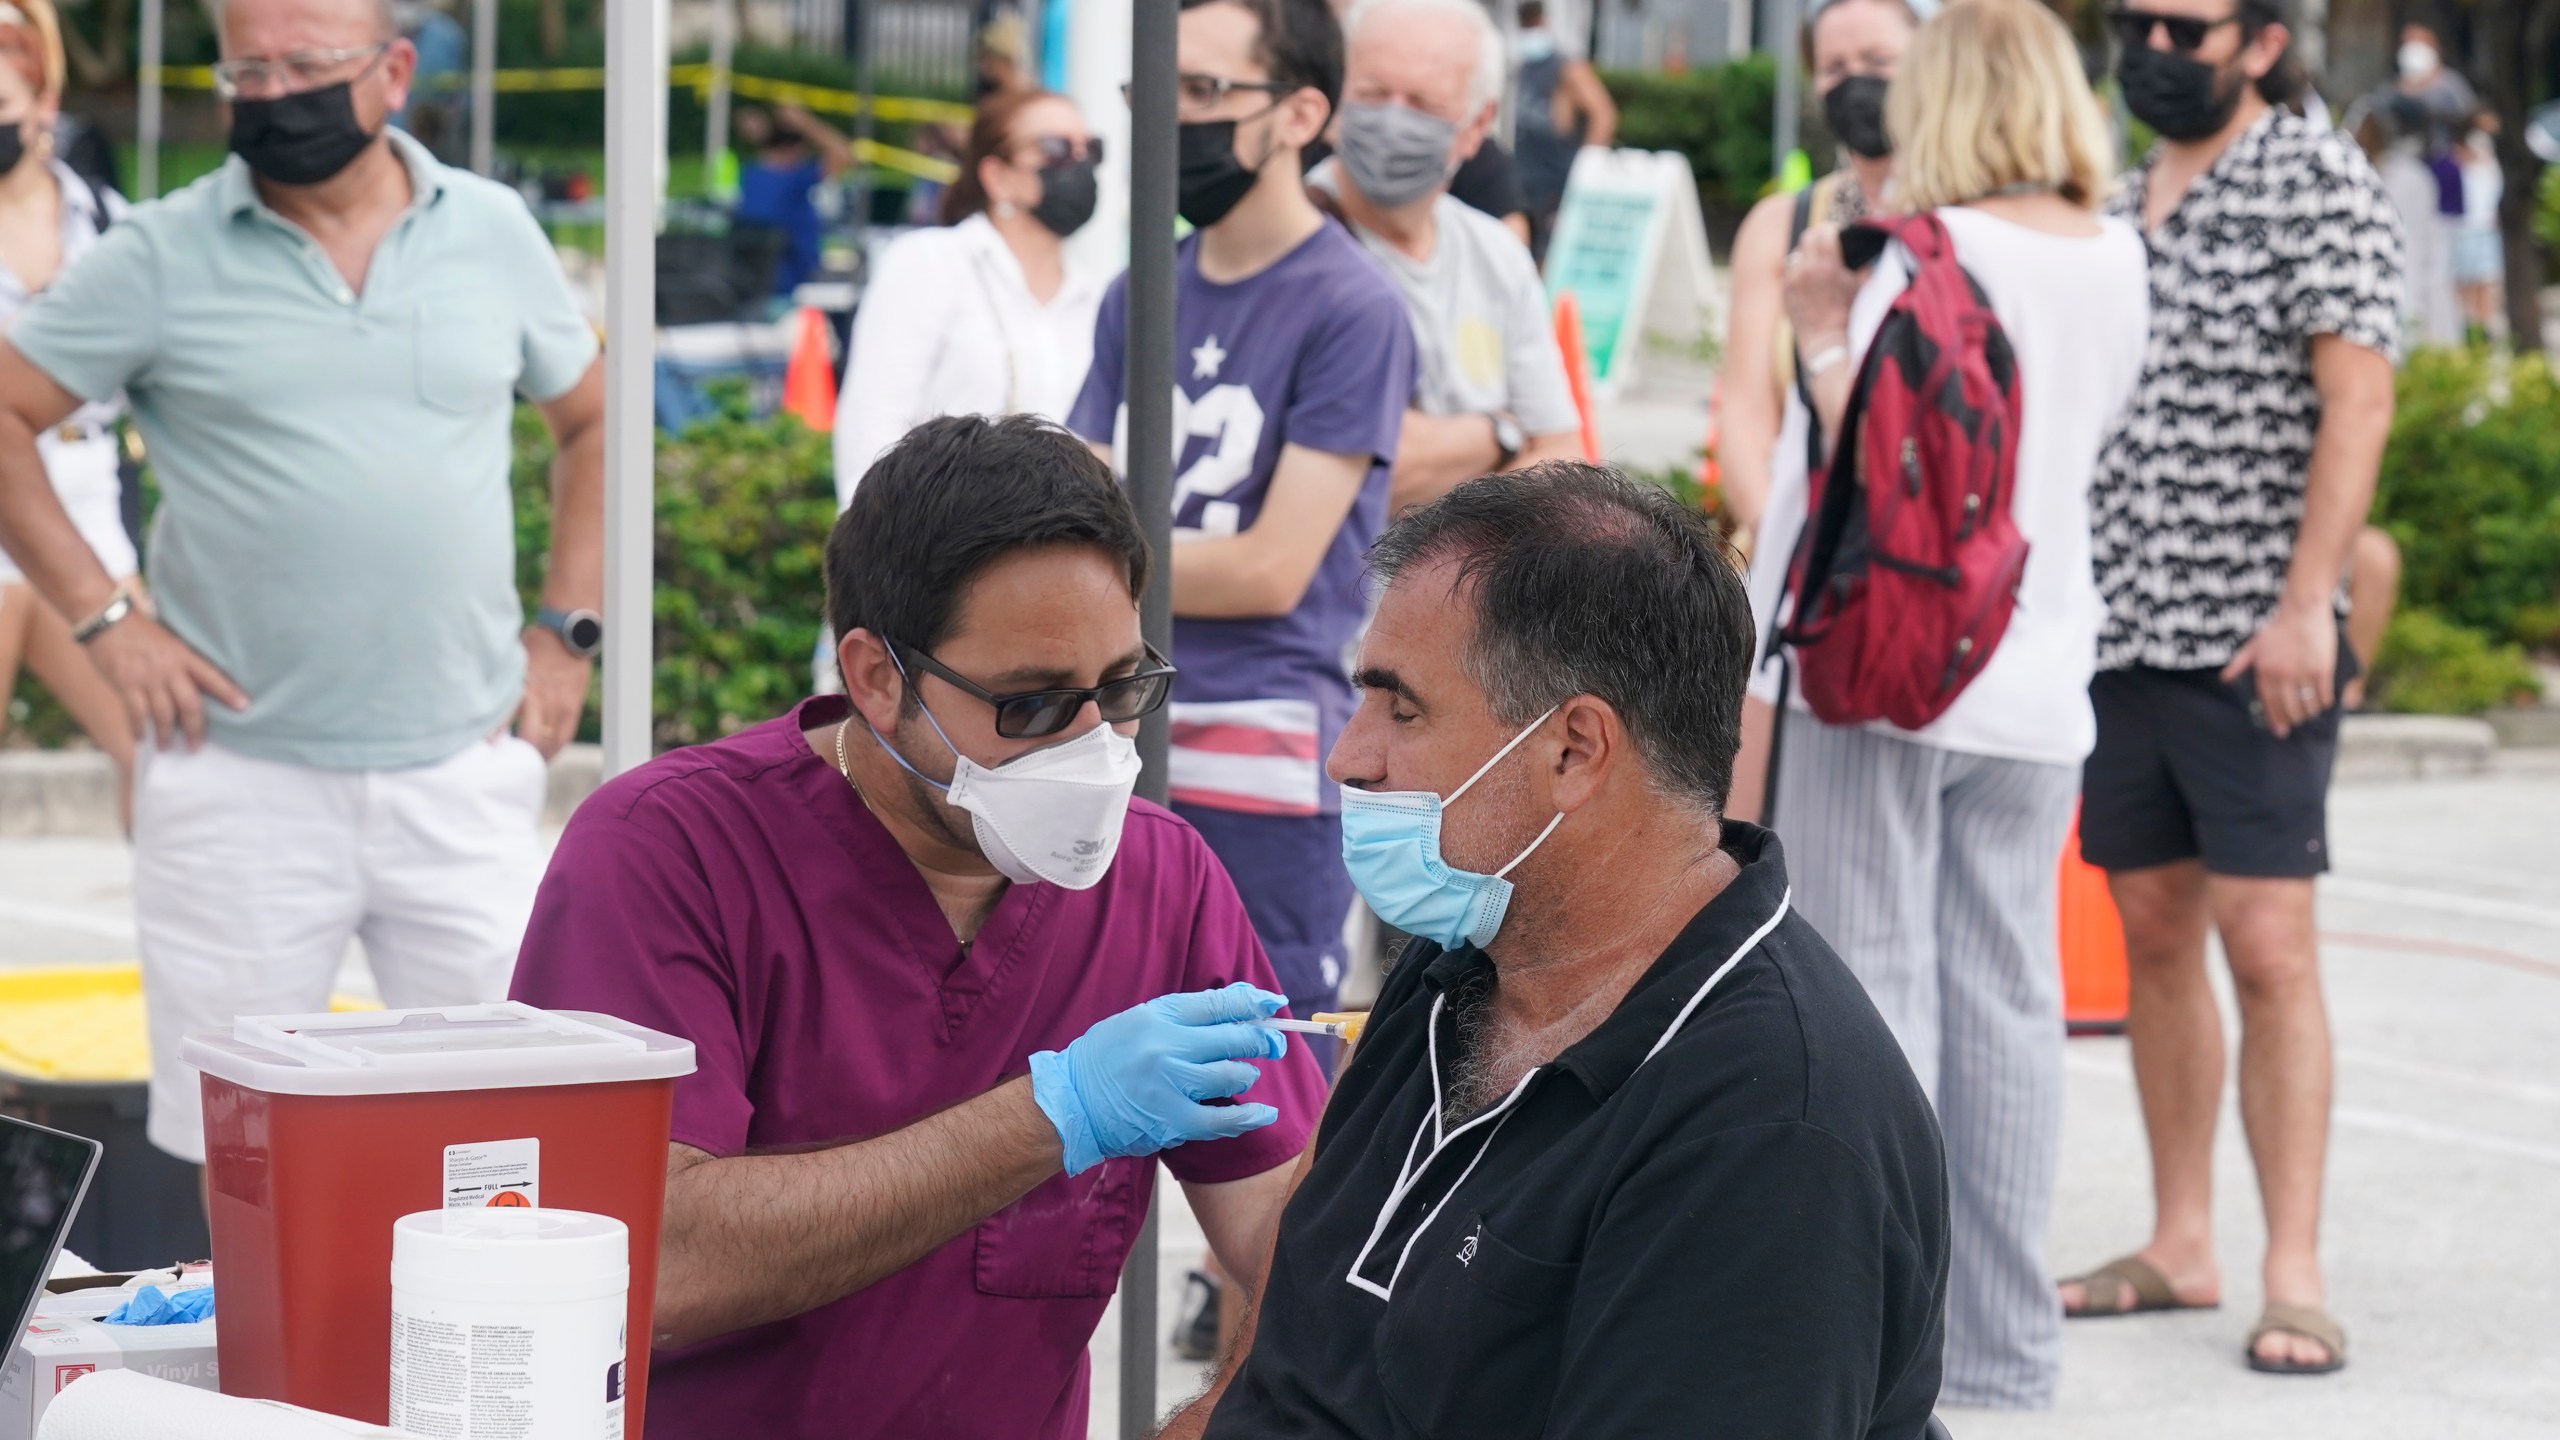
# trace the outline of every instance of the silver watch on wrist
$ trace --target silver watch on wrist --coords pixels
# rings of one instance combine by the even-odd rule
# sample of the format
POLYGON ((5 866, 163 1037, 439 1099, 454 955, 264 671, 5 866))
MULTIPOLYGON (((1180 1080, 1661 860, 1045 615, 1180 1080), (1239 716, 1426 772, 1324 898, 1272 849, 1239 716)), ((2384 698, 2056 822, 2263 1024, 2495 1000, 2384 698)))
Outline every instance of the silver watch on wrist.
POLYGON ((132 593, 120 584, 103 608, 74 627, 72 634, 76 643, 85 645, 134 613, 136 606, 132 593))
POLYGON ((1519 420, 1508 412, 1496 411, 1488 414, 1499 453, 1498 469, 1507 469, 1526 446, 1527 436, 1519 420))
POLYGON ((581 660, 592 659, 602 648, 604 629, 602 619, 595 611, 584 609, 562 610, 546 606, 538 609, 534 617, 534 624, 555 634, 573 657, 581 660))

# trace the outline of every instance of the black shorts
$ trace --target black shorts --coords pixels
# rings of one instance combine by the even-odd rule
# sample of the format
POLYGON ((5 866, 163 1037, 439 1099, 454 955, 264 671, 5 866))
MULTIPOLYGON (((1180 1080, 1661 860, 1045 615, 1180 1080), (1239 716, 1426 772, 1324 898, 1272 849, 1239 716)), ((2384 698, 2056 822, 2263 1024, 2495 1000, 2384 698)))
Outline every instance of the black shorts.
MULTIPOLYGON (((2254 720, 2248 698, 2215 671, 2136 668, 2098 673, 2090 688, 2097 729, 2096 745, 2085 765, 2080 847, 2087 862, 2109 871, 2137 870, 2199 857, 2210 874, 2247 878, 2305 878, 2327 871, 2326 802, 2343 712, 2338 705, 2280 740, 2254 720)), ((2356 661, 2342 638, 2339 648, 2339 687, 2356 673, 2356 661)))

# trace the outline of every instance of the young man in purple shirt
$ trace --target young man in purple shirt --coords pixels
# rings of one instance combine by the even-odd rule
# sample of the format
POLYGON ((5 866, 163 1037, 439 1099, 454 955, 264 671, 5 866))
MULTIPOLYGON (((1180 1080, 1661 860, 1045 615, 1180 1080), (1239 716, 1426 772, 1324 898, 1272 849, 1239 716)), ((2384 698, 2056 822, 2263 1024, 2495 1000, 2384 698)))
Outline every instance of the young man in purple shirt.
MULTIPOLYGON (((1347 958, 1342 933, 1353 895, 1341 858, 1338 793, 1321 775, 1322 760, 1354 706, 1345 659, 1367 612, 1363 557, 1385 522, 1390 467, 1418 361, 1401 295, 1351 235, 1314 207, 1303 186, 1300 152, 1324 131, 1339 93, 1344 42, 1324 0, 1184 0, 1179 23, 1181 212, 1197 229, 1178 251, 1173 587, 1177 679, 1172 720, 1171 798, 1230 871, 1291 1003, 1303 1012, 1333 1004, 1347 958)), ((1095 357, 1069 426, 1110 454, 1123 442, 1126 277, 1109 291, 1097 322, 1095 357)))
POLYGON ((1162 1152, 1227 1266, 1257 1279, 1289 1175, 1322 1106, 1323 1078, 1306 1052, 1245 1021, 1277 1012, 1276 979, 1229 880, 1189 826, 1131 795, 1135 720, 1163 703, 1171 676, 1140 638, 1136 604, 1150 562, 1134 515, 1106 468, 1067 432, 1029 418, 930 421, 874 465, 827 545, 828 604, 847 690, 724 741, 672 753, 615 780, 578 810, 543 885, 514 985, 519 1000, 610 1012, 693 1040, 700 1064, 675 1097, 648 1423, 650 1437, 1070 1439, 1087 1430, 1086 1347, 1130 1247, 1162 1152))

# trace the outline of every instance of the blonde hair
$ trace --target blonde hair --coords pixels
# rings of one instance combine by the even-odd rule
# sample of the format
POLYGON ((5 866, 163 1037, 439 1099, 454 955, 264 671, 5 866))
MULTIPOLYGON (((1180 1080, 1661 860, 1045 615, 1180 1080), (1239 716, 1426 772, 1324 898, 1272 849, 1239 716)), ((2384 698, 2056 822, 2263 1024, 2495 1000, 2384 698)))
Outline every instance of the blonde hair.
POLYGON ((65 85, 66 63, 57 15, 51 0, 0 0, 0 60, 17 67, 36 90, 39 100, 59 98, 65 85))
POLYGON ((1887 125, 1895 145, 1895 183, 1899 205, 1914 212, 1976 201, 2016 187, 2049 187, 2072 203, 2095 210, 2114 188, 2114 167, 2107 125, 2083 72, 2077 51, 2061 20, 2035 0, 1956 0, 1920 30, 1897 70, 1887 100, 1887 125))

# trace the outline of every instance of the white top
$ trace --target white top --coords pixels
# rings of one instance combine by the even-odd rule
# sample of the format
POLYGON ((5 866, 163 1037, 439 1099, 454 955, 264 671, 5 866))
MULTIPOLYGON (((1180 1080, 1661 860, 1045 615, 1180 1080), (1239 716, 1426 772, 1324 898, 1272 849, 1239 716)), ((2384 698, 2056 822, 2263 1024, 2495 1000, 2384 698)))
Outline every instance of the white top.
POLYGON ((869 465, 916 425, 941 415, 1029 413, 1062 422, 1079 392, 1092 358, 1095 320, 1108 278, 1066 254, 1062 288, 1044 305, 1033 297, 1016 257, 989 221, 979 214, 950 227, 917 230, 892 241, 877 257, 852 329, 850 363, 841 392, 833 444, 839 505, 846 504, 869 465))
MULTIPOLYGON (((2012 621, 1988 664, 1942 716, 1917 733, 1879 722, 1868 727, 1957 751, 2034 762, 2077 765, 2093 747, 2096 727, 2088 696, 2104 609, 2092 572, 2088 489, 2099 450, 2129 401, 2148 346, 2149 290, 2146 252, 2137 232, 2120 220, 2101 219, 2102 234, 2084 237, 2049 235, 1960 206, 1941 210, 1961 262, 1988 295, 2018 357, 2024 409, 2011 517, 2031 548, 2012 621)), ((1793 392, 1772 461, 1771 491, 1749 582, 1758 642, 1765 647, 1806 508, 1805 439, 1809 417, 1793 392)), ((1852 309, 1851 348, 1862 353, 1911 273, 1898 245, 1881 258, 1852 309)), ((1773 662, 1754 675, 1752 694, 1774 703, 1779 669, 1773 662)))
MULTIPOLYGON (((60 159, 49 162, 61 197, 59 229, 60 257, 56 274, 65 272, 101 240, 105 231, 129 212, 126 202, 112 190, 95 189, 60 159)), ((124 397, 118 393, 103 400, 83 402, 69 418, 69 424, 90 432, 101 432, 114 425, 124 409, 124 397)), ((14 272, 0 264, 0 331, 4 331, 36 296, 14 272)), ((56 449, 62 443, 58 427, 39 434, 39 447, 50 467, 57 460, 56 449)))

